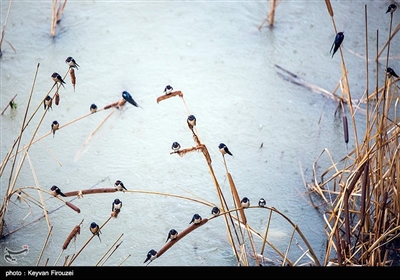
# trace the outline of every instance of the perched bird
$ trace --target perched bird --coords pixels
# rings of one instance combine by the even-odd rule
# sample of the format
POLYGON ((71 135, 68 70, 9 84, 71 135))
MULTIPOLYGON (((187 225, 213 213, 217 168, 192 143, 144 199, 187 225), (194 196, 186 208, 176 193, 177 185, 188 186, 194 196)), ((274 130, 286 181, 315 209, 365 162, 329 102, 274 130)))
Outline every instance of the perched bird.
POLYGON ((343 41, 344 37, 344 33, 342 32, 338 32, 336 35, 330 51, 331 54, 333 48, 332 59, 334 55, 337 51, 341 45, 343 41))
POLYGON ((193 223, 194 224, 198 224, 202 221, 202 217, 198 214, 194 214, 192 218, 192 219, 189 224, 193 223))
POLYGON ((156 251, 153 249, 151 249, 148 253, 146 258, 144 262, 145 263, 150 260, 150 261, 154 260, 157 256, 157 251, 156 251))
POLYGON ((136 107, 140 107, 139 106, 136 102, 132 97, 130 93, 126 91, 123 91, 122 94, 123 99, 124 99, 128 102, 136 107))
POLYGON ((53 185, 50 190, 52 191, 50 192, 54 195, 53 196, 61 195, 60 196, 66 197, 66 195, 55 185, 53 185))
POLYGON ((66 83, 58 73, 54 72, 51 76, 54 82, 59 83, 65 88, 64 84, 66 84, 66 83))
POLYGON ((390 13, 388 12, 393 13, 397 8, 397 6, 396 5, 392 3, 392 4, 389 5, 387 10, 386 13, 390 13))
POLYGON ((66 57, 68 58, 64 61, 71 67, 69 68, 76 68, 78 71, 78 67, 80 67, 79 64, 77 64, 75 60, 73 59, 75 58, 70 57, 66 57))
POLYGON ((169 85, 167 85, 164 90, 164 94, 168 95, 172 93, 173 89, 173 87, 169 85))
POLYGON ((169 240, 171 240, 171 241, 176 239, 178 235, 178 233, 175 229, 171 229, 168 234, 168 236, 166 242, 169 240))
POLYGON ((59 129, 59 125, 58 121, 54 120, 51 125, 51 129, 53 133, 53 138, 55 134, 55 131, 59 129))
POLYGON ((246 197, 245 197, 241 200, 241 204, 243 208, 248 208, 250 205, 250 200, 246 197))
POLYGON ((98 236, 98 237, 101 242, 100 235, 101 233, 100 228, 98 224, 94 222, 92 222, 90 226, 90 230, 93 234, 98 236))
POLYGON ((127 190, 122 181, 120 180, 116 180, 116 183, 115 181, 114 186, 118 191, 122 191, 127 190))
POLYGON ((215 207, 212 208, 211 213, 212 215, 217 216, 220 214, 220 209, 219 208, 215 206, 215 207))
POLYGON ((173 142, 172 147, 171 147, 174 152, 180 151, 179 150, 181 147, 179 143, 177 142, 173 142))
POLYGON ((119 199, 117 198, 113 201, 112 206, 112 211, 116 211, 121 209, 122 205, 122 201, 119 199))
POLYGON ((220 143, 218 147, 220 151, 222 154, 223 155, 228 154, 232 156, 234 155, 229 151, 229 150, 227 146, 223 143, 220 143))
POLYGON ((390 79, 392 76, 393 76, 397 78, 399 77, 392 68, 388 67, 386 71, 387 74, 390 79))
POLYGON ((189 115, 187 119, 187 123, 189 128, 192 130, 195 125, 196 127, 196 119, 194 115, 189 115))
POLYGON ((93 113, 97 112, 97 105, 93 103, 92 105, 91 103, 90 109, 91 113, 93 113))
POLYGON ((264 198, 260 198, 259 203, 258 201, 258 205, 261 207, 264 207, 266 204, 266 202, 264 198))
POLYGON ((46 111, 46 108, 52 108, 52 98, 48 95, 47 94, 46 99, 45 97, 43 104, 44 102, 44 108, 46 111))

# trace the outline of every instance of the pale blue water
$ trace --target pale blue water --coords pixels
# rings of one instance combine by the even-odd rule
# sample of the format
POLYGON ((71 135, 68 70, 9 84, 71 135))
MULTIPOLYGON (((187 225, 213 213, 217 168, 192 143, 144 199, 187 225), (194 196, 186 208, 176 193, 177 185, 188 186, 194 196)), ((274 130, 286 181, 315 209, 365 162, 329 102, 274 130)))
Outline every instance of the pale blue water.
MULTIPOLYGON (((117 110, 103 123, 113 109, 99 112, 67 126, 35 143, 30 149, 16 183, 16 188, 38 185, 47 191, 54 184, 66 192, 96 187, 111 188, 115 180, 120 179, 128 189, 173 194, 219 204, 214 184, 207 165, 201 153, 192 152, 183 156, 170 155, 172 142, 178 141, 184 149, 195 145, 186 123, 188 112, 179 96, 156 104, 167 83, 182 91, 190 113, 196 115, 199 138, 208 147, 216 177, 231 207, 233 204, 218 144, 224 142, 235 156, 225 158, 240 196, 247 196, 255 206, 260 196, 300 227, 322 264, 325 256, 324 208, 313 209, 303 180, 312 181, 312 165, 324 148, 328 149, 336 161, 347 153, 341 123, 333 117, 337 104, 325 96, 284 80, 277 73, 276 64, 329 91, 334 90, 341 76, 339 52, 332 59, 329 52, 335 33, 324 1, 281 1, 276 11, 274 27, 258 27, 269 11, 269 1, 203 1, 195 2, 173 1, 68 1, 54 39, 50 35, 51 1, 13 1, 2 46, 1 71, 1 110, 16 93, 17 110, 7 110, 1 117, 1 156, 3 160, 19 132, 38 63, 39 67, 30 105, 29 116, 39 105, 39 109, 25 133, 21 146, 27 145, 43 113, 42 100, 53 84, 50 76, 54 71, 63 76, 67 73, 66 57, 73 56, 81 67, 75 71, 77 82, 74 92, 68 74, 65 88, 60 89, 60 105, 47 112, 35 138, 47 134, 54 119, 62 125, 89 113, 90 104, 95 103, 101 108, 121 99, 122 90, 127 90, 142 108, 126 104, 122 110, 117 110)), ((148 250, 162 248, 172 226, 180 231, 188 226, 194 212, 209 218, 211 208, 195 201, 148 193, 108 193, 85 196, 72 202, 82 210, 79 214, 64 206, 48 215, 54 231, 39 263, 62 264, 66 256, 75 254, 91 236, 89 226, 92 221, 102 224, 110 215, 112 201, 118 196, 124 203, 118 219, 111 219, 102 230, 101 241, 93 238, 73 264, 94 266, 114 243, 123 242, 105 265, 143 266, 148 250), (82 231, 63 253, 61 247, 70 231, 82 221, 82 231)), ((375 52, 376 32, 379 28, 379 47, 387 38, 389 16, 384 14, 391 1, 332 1, 337 28, 345 32, 343 50, 346 60, 353 97, 359 98, 365 88, 364 4, 368 5, 370 51, 375 52)), ((188 235, 150 265, 171 266, 236 266, 237 262, 227 238, 226 229, 223 219, 217 218, 188 235)), ((29 245, 29 254, 17 258, 18 265, 36 265, 48 233, 47 220, 42 219, 2 239, 1 250, 29 245)), ((42 216, 43 211, 33 203, 18 202, 12 197, 5 220, 4 235, 42 216)), ((276 217, 273 221, 273 242, 284 249, 292 228, 276 217)), ((267 213, 248 208, 248 220, 252 227, 263 232, 268 218, 267 213)), ((52 211, 63 205, 61 201, 43 193, 47 211, 52 211)), ((11 166, 10 162, 1 178, 1 197, 7 188, 11 166)), ((9 2, 1 0, 1 20, 4 25, 9 2)), ((321 159, 319 168, 320 172, 331 165, 328 159, 321 159)), ((271 252, 266 255, 278 266, 281 259, 271 252)), ((360 113, 358 130, 362 136, 364 117, 360 113)), ((351 132, 348 150, 354 149, 354 140, 351 132)), ((37 192, 29 189, 28 194, 38 198, 37 192)), ((393 22, 398 23, 399 15, 395 12, 393 22)), ((10 264, 0 257, 0 265, 10 264)), ((395 58, 398 50, 391 48, 395 58)))

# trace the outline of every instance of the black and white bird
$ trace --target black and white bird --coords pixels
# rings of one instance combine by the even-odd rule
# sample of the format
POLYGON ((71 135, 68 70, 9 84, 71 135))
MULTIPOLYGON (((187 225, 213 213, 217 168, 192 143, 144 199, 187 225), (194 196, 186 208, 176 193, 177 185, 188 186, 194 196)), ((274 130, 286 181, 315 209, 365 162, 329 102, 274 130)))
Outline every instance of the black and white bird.
POLYGON ((242 201, 241 199, 241 204, 243 208, 248 208, 250 205, 250 201, 247 197, 243 197, 242 201))
POLYGON ((200 224, 202 220, 202 217, 198 214, 194 214, 192 218, 192 219, 189 224, 200 224))
POLYGON ((167 85, 164 90, 164 94, 168 95, 172 93, 173 89, 174 88, 170 85, 167 85))
POLYGON ((92 103, 94 104, 91 104, 90 108, 90 112, 93 113, 97 112, 97 108, 98 109, 96 104, 92 103))
POLYGON ((59 129, 59 124, 57 120, 54 120, 51 125, 51 130, 53 134, 53 138, 55 134, 55 131, 59 129))
POLYGON ((171 148, 175 153, 179 151, 181 147, 181 145, 177 142, 173 142, 172 146, 171 147, 171 148))
POLYGON ((233 156, 233 155, 228 148, 224 143, 220 143, 218 147, 220 152, 222 153, 222 155, 228 154, 232 156, 233 156))
POLYGON ((121 211, 120 210, 122 207, 122 201, 120 199, 117 198, 113 201, 112 206, 112 210, 113 212, 117 211, 121 211))
POLYGON ((57 196, 59 195, 65 197, 67 196, 55 185, 53 185, 50 190, 52 191, 50 192, 54 195, 52 196, 57 196))
POLYGON ((392 68, 388 67, 386 71, 388 77, 391 78, 393 76, 397 78, 399 77, 396 73, 392 68))
POLYGON ((98 224, 94 222, 92 222, 90 226, 90 231, 91 231, 93 235, 97 235, 100 241, 101 241, 100 236, 101 233, 100 228, 98 224))
POLYGON ((193 115, 189 115, 187 119, 187 122, 189 129, 193 130, 193 127, 196 126, 196 117, 193 115))
POLYGON ((44 104, 44 109, 46 110, 47 108, 51 108, 52 110, 52 98, 48 95, 47 95, 43 102, 44 104))
POLYGON ((258 204, 260 207, 265 207, 266 203, 265 199, 264 198, 260 198, 258 204))
POLYGON ((168 234, 168 236, 166 242, 169 240, 171 240, 171 241, 176 239, 178 235, 178 233, 175 229, 171 229, 168 234))
POLYGON ((65 88, 64 84, 66 84, 66 83, 62 78, 57 72, 54 72, 51 76, 53 80, 55 83, 59 83, 65 88))
POLYGON ((151 249, 147 254, 147 256, 144 262, 145 264, 147 261, 151 261, 150 262, 154 260, 157 256, 157 251, 156 251, 153 249, 151 249))
POLYGON ((78 63, 76 63, 75 59, 72 57, 67 57, 65 61, 70 67, 71 68, 76 68, 78 71, 78 67, 80 67, 78 63))
POLYGON ((389 12, 392 14, 395 10, 396 12, 397 6, 397 5, 393 3, 389 5, 387 9, 386 13, 390 13, 389 12))
POLYGON ((334 55, 337 51, 341 45, 344 39, 344 33, 342 32, 338 32, 336 35, 330 51, 331 54, 332 52, 332 59, 334 55), (333 53, 332 51, 333 48, 333 53))
POLYGON ((220 214, 220 209, 216 206, 212 208, 211 213, 212 215, 217 216, 220 214))
POLYGON ((131 104, 136 107, 140 107, 137 103, 133 98, 129 92, 125 91, 123 91, 122 94, 122 98, 131 104))
POLYGON ((123 191, 127 190, 122 181, 120 180, 116 180, 114 184, 114 187, 119 191, 123 191))

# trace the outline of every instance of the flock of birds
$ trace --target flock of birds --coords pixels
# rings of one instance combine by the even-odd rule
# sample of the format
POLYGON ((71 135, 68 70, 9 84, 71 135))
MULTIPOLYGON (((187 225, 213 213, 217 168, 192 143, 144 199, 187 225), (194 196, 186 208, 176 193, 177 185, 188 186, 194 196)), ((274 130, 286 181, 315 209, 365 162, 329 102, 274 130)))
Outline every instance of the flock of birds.
MULTIPOLYGON (((140 107, 136 101, 132 97, 128 91, 122 91, 122 99, 136 107, 140 107)), ((112 213, 119 213, 122 207, 122 201, 117 197, 112 203, 112 208, 111 206, 112 213)), ((97 223, 92 221, 89 228, 92 234, 98 236, 101 243, 100 235, 101 233, 100 227, 97 223)), ((187 124, 190 130, 195 134, 193 130, 196 125, 196 117, 193 115, 189 115, 187 119, 187 124)), ((219 150, 223 156, 227 155, 234 156, 229 149, 223 142, 218 145, 219 150)), ((65 88, 64 84, 67 84, 58 73, 54 72, 51 76, 54 82, 59 84, 65 88)), ((67 197, 55 184, 49 189, 53 196, 58 196, 67 197)), ((64 61, 70 66, 68 67, 77 69, 81 66, 72 57, 69 57, 64 61)), ((166 242, 177 239, 179 232, 173 228, 168 233, 166 242)), ((53 99, 49 95, 43 100, 44 110, 52 108, 53 99)), ((157 256, 157 251, 151 249, 147 254, 144 263, 154 260, 157 256)), ((127 191, 127 189, 121 180, 116 180, 114 186, 117 191, 127 191)), ((189 224, 199 225, 202 221, 202 217, 196 213, 193 216, 189 224)), ((250 200, 246 197, 241 198, 241 205, 244 209, 250 207, 250 200)), ((59 124, 57 120, 54 120, 51 125, 51 129, 54 138, 55 133, 59 128, 59 124)), ((171 149, 176 153, 181 149, 181 145, 177 142, 173 142, 171 149)), ((216 206, 212 208, 211 213, 213 216, 217 216, 221 214, 221 210, 216 206)), ((173 92, 173 88, 171 85, 167 85, 164 90, 163 94, 168 95, 173 92)), ((334 53, 336 52, 340 45, 343 38, 343 36, 334 41, 335 46, 334 53)), ((265 199, 261 198, 258 203, 259 207, 265 207, 266 203, 265 199)), ((96 104, 91 104, 90 110, 93 113, 97 112, 97 108, 96 104)), ((58 105, 57 101, 56 99, 56 105, 58 105)))
MULTIPOLYGON (((344 39, 344 32, 338 32, 335 37, 334 41, 330 50, 330 53, 332 53, 332 58, 337 51, 341 45, 344 39)), ((394 70, 390 67, 389 66, 386 70, 386 73, 389 78, 393 76, 394 77, 398 78, 399 77, 394 70)), ((386 11, 386 13, 390 13, 393 14, 397 9, 397 5, 392 3, 392 4, 389 5, 386 11)))

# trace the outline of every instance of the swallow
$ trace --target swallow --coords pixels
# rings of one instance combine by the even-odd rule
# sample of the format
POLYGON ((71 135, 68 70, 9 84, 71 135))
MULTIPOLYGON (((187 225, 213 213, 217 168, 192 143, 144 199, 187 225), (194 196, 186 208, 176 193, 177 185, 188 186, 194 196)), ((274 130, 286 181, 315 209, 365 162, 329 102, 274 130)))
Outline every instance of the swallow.
POLYGON ((46 109, 47 108, 51 108, 52 110, 52 99, 48 94, 47 96, 43 102, 44 106, 45 111, 46 109))
POLYGON ((193 223, 194 224, 198 224, 202 221, 202 217, 198 214, 194 214, 192 218, 192 219, 189 224, 193 223))
POLYGON ((97 105, 93 103, 92 105, 91 103, 90 109, 91 113, 93 113, 97 112, 97 105))
POLYGON ((116 211, 121 209, 122 205, 122 201, 119 199, 117 198, 113 201, 112 206, 112 211, 116 211))
POLYGON ((211 213, 212 215, 217 216, 220 214, 220 209, 219 208, 215 206, 215 207, 212 208, 211 213))
POLYGON ((388 7, 387 11, 385 12, 388 13, 390 12, 392 14, 397 8, 398 7, 394 4, 390 4, 388 7))
POLYGON ((126 91, 123 91, 122 94, 123 99, 125 100, 136 107, 140 107, 139 106, 136 102, 132 97, 130 93, 126 91))
POLYGON ((51 125, 51 129, 53 133, 53 138, 55 134, 55 131, 59 129, 59 123, 55 120, 54 120, 51 125))
POLYGON ((50 192, 54 195, 53 196, 61 195, 60 196, 66 197, 66 195, 55 185, 53 185, 50 190, 52 191, 50 192))
POLYGON ((196 127, 196 119, 194 115, 189 115, 187 119, 187 123, 189 128, 192 130, 195 125, 196 127))
POLYGON ((174 152, 178 152, 181 147, 179 143, 177 142, 173 142, 172 147, 171 147, 174 152))
POLYGON ((78 67, 79 67, 81 66, 77 63, 76 63, 75 59, 71 57, 67 57, 65 61, 70 67, 71 68, 76 68, 78 71, 78 67))
POLYGON ((59 83, 65 88, 64 84, 66 84, 66 83, 58 73, 54 72, 51 76, 54 82, 59 83))
POLYGON ((153 249, 151 249, 147 254, 147 256, 144 262, 145 263, 150 260, 150 261, 154 260, 157 256, 157 251, 156 251, 153 249))
POLYGON ((232 156, 233 156, 233 155, 228 148, 224 143, 220 143, 218 147, 220 151, 222 154, 223 155, 228 154, 232 156))
POLYGON ((168 95, 172 93, 173 89, 173 87, 169 85, 167 85, 164 90, 164 94, 168 95))
POLYGON ((168 234, 168 236, 166 242, 169 240, 171 240, 171 241, 176 239, 178 235, 178 233, 175 229, 171 229, 168 234))
POLYGON ((343 41, 344 37, 344 33, 342 32, 338 32, 336 35, 330 51, 331 54, 333 48, 332 59, 335 53, 336 53, 343 41))
POLYGON ((260 198, 259 203, 258 201, 258 205, 261 207, 264 207, 266 204, 266 202, 264 198, 260 198))
POLYGON ((118 191, 122 191, 127 190, 122 181, 118 180, 117 180, 114 185, 115 187, 118 191))
POLYGON ((101 242, 100 235, 101 233, 100 228, 98 224, 94 222, 92 222, 90 226, 90 230, 93 234, 98 236, 98 237, 101 242))
POLYGON ((397 78, 399 77, 392 68, 388 67, 386 71, 388 77, 391 78, 393 76, 397 78))
POLYGON ((248 208, 250 205, 250 200, 246 197, 245 197, 241 200, 241 204, 243 208, 248 208))

